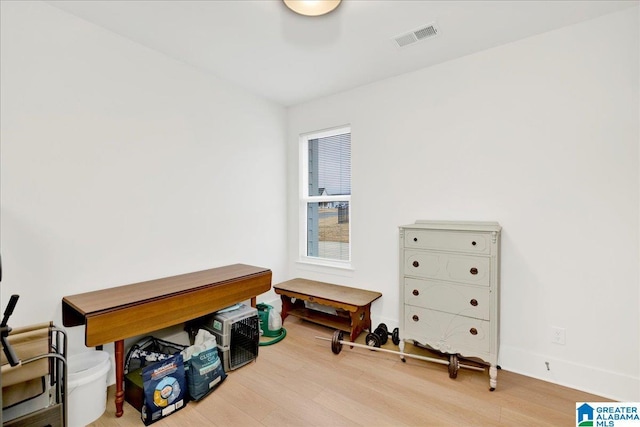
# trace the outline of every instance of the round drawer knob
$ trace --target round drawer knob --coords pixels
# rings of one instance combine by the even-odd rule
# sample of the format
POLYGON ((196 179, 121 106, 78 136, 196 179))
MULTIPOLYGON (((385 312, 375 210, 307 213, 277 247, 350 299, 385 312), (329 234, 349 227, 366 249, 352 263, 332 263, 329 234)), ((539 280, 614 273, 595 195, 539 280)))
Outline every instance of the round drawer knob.
POLYGON ((413 321, 417 322, 419 321, 419 317, 417 315, 413 315, 412 318, 413 321))
POLYGON ((473 275, 477 275, 478 273, 478 269, 474 267, 470 269, 470 273, 473 275))
POLYGON ((478 334, 478 332, 476 328, 472 328, 468 331, 472 334, 470 335, 474 335, 474 336, 478 334))
POLYGON ((418 290, 416 289, 415 288, 412 292, 412 293, 414 296, 418 296, 420 294, 418 290))
POLYGON ((477 245, 476 241, 473 241, 471 242, 472 246, 476 246, 477 245))
POLYGON ((475 299, 471 299, 470 301, 470 305, 474 306, 475 308, 478 304, 478 301, 475 299))
POLYGON ((417 237, 414 237, 413 240, 415 242, 419 241, 418 240, 417 237))
POLYGON ((419 267, 419 262, 417 261, 413 261, 413 264, 412 262, 413 267, 417 267, 415 268, 419 267))

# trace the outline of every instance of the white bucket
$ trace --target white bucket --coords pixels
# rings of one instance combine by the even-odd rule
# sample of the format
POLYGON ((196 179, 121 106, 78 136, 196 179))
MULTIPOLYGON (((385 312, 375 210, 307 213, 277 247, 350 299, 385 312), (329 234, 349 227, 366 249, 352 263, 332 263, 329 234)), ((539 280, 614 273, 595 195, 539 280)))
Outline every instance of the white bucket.
POLYGON ((93 351, 69 356, 67 365, 68 373, 67 387, 68 391, 68 426, 73 427, 84 427, 97 419, 105 412, 106 406, 107 385, 106 378, 111 366, 109 353, 103 351, 93 351))

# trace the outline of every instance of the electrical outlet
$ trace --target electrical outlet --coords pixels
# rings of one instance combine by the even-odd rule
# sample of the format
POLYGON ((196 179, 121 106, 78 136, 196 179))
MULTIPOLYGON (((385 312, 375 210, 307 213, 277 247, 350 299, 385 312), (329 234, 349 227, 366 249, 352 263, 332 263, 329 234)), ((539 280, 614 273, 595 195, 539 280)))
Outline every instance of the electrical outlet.
POLYGON ((561 345, 565 345, 566 341, 566 332, 564 328, 563 328, 552 326, 551 329, 551 342, 557 344, 561 345))

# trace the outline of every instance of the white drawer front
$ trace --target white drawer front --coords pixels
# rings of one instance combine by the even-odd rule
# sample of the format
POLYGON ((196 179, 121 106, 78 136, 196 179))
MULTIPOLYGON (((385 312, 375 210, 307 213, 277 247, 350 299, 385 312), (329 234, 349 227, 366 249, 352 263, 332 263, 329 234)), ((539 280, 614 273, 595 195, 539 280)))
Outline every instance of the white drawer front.
POLYGON ((449 353, 460 353, 470 355, 474 352, 488 353, 490 349, 490 335, 489 322, 477 319, 411 306, 405 306, 405 331, 404 335, 419 342, 430 346, 437 350, 449 353))
POLYGON ((491 235, 484 233, 455 232, 449 231, 427 230, 417 230, 407 229, 405 232, 404 246, 408 248, 441 250, 482 254, 490 254, 491 250, 491 235))
POLYGON ((459 315, 467 316, 486 320, 490 320, 490 297, 489 288, 483 288, 453 284, 445 282, 430 281, 405 278, 405 286, 404 295, 405 303, 414 306, 428 308, 459 315))
POLYGON ((404 270, 407 275, 418 277, 452 281, 471 284, 475 284, 488 286, 490 282, 490 258, 447 254, 423 251, 406 250, 404 253, 404 270))

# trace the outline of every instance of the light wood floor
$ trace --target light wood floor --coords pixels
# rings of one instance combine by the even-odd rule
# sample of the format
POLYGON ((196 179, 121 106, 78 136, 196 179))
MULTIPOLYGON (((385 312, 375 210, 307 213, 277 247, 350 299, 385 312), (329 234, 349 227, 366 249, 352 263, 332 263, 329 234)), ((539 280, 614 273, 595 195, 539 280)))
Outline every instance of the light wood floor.
MULTIPOLYGON (((403 364, 396 355, 345 346, 339 355, 332 354, 330 341, 315 340, 315 336, 331 337, 332 330, 290 317, 284 325, 288 333, 284 340, 274 345, 261 347, 256 361, 229 373, 225 383, 200 402, 191 402, 182 410, 154 424, 158 427, 219 426, 418 426, 575 426, 575 401, 607 401, 597 396, 505 371, 499 371, 497 391, 488 392, 488 373, 460 369, 456 380, 448 378, 447 366, 408 358, 403 364)), ((110 387, 106 413, 90 426, 101 427, 143 425, 138 412, 125 402, 123 416, 116 419, 113 399, 114 387, 110 387)), ((407 346, 407 351, 434 356, 427 351, 407 346)), ((385 347, 398 349, 389 342, 385 347)), ((365 333, 358 340, 363 342, 365 333)))

